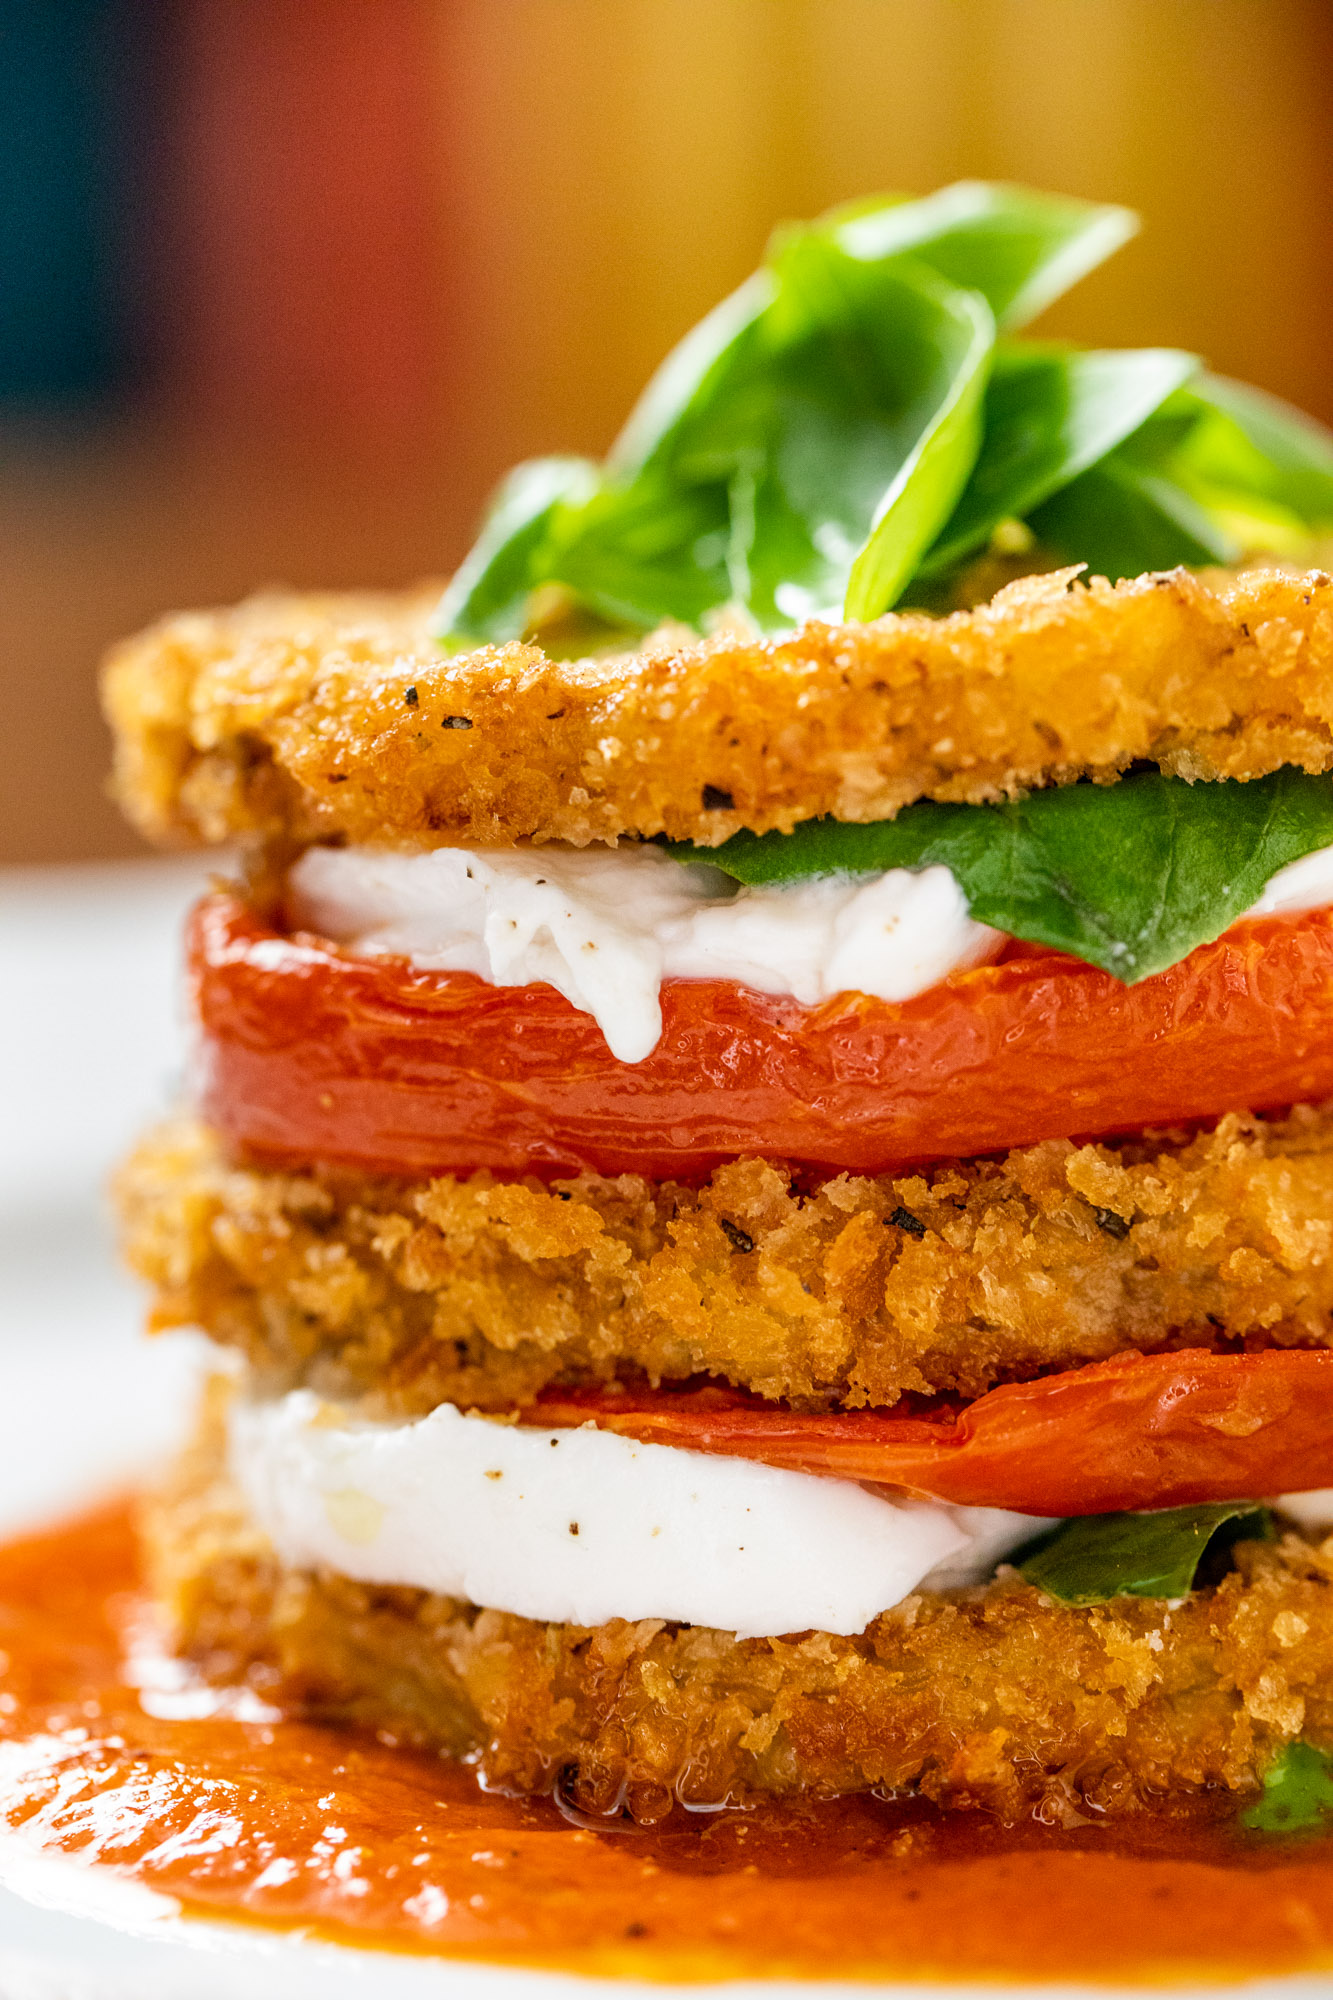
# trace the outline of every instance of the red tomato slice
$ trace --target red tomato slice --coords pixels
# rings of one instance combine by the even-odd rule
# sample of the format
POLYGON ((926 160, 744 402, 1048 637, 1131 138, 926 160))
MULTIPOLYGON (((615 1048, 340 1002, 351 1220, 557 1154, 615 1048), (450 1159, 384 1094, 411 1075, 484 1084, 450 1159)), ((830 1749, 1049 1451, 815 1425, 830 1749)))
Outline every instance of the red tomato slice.
POLYGON ((755 1459, 775 1466, 889 1486, 955 1503, 1055 1516, 1170 1507, 1219 1500, 1262 1497, 1333 1485, 1333 1353, 1277 1350, 1239 1356, 1199 1350, 1153 1356, 1130 1355, 1025 1383, 999 1387, 959 1410, 926 1417, 857 1411, 811 1416, 776 1407, 738 1390, 712 1388, 694 1391, 547 1390, 520 1417, 531 1426, 572 1427, 588 1422, 643 1441, 755 1459))
POLYGON ((1247 923, 1134 988, 1063 954, 1016 946, 1003 961, 956 975, 901 1005, 849 994, 811 1009, 722 981, 672 981, 663 986, 663 1040, 645 1062, 626 1066, 611 1056, 595 1022, 546 985, 496 989, 469 975, 415 971, 401 959, 359 959, 306 936, 281 936, 230 895, 206 898, 192 919, 192 972, 202 1032, 202 1111, 239 1152, 278 1164, 322 1158, 392 1173, 626 1173, 699 1180, 725 1159, 757 1153, 821 1172, 881 1173, 914 1162, 994 1151, 1053 1137, 1091 1135, 1333 1095, 1333 912, 1247 923))

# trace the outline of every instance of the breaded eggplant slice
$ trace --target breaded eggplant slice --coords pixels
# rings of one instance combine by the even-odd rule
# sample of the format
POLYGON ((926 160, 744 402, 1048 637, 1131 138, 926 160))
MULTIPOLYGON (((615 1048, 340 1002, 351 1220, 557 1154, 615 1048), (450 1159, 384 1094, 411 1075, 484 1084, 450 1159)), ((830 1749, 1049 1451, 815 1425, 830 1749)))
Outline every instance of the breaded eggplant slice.
POLYGON ((552 1381, 577 1382, 641 1371, 654 1381, 708 1374, 804 1408, 890 1406, 905 1392, 980 1394, 998 1382, 1161 1347, 1333 1345, 1333 1105, 1267 1118, 1227 1115, 1213 1129, 1078 1146, 1061 1140, 898 1178, 839 1177, 803 1194, 780 1167, 754 1158, 723 1166, 699 1189, 629 1177, 497 1183, 488 1175, 401 1182, 330 1168, 297 1175, 229 1166, 206 1126, 184 1120, 146 1136, 119 1176, 126 1254, 155 1290, 154 1325, 194 1324, 244 1354, 269 1386, 304 1384, 375 1414, 417 1415, 444 1401, 501 1411, 552 1381))
POLYGON ((179 616, 120 646, 107 664, 104 699, 117 738, 116 789, 128 816, 153 840, 189 844, 260 836, 285 843, 332 837, 420 846, 562 840, 576 844, 662 834, 714 845, 741 827, 784 830, 822 813, 853 823, 885 819, 916 798, 983 803, 1087 775, 1107 782, 1138 758, 1189 778, 1255 778, 1287 763, 1315 772, 1333 768, 1333 578, 1262 569, 1205 579, 1180 570, 1112 585, 1068 571, 1019 579, 983 607, 937 619, 915 613, 849 626, 810 624, 786 640, 651 638, 640 652, 565 661, 518 643, 448 658, 429 639, 430 596, 387 600, 269 597, 228 612, 179 616))
POLYGON ((1239 1542, 1230 1574, 1178 1603, 1128 1597, 1091 1609, 1062 1608, 1007 1569, 988 1587, 913 1595, 854 1638, 815 1633, 741 1642, 725 1631, 645 1620, 586 1628, 540 1623, 405 1588, 367 1587, 332 1574, 285 1571, 247 1520, 223 1469, 216 1417, 148 1513, 149 1567, 175 1643, 215 1682, 257 1677, 265 1692, 316 1716, 372 1726, 401 1740, 478 1758, 484 1779, 505 1791, 561 1793, 584 1811, 660 1819, 677 1800, 696 1808, 743 1802, 756 1794, 830 1795, 869 1787, 1016 1818, 1125 1814, 1233 1794, 1239 1810, 1283 1746, 1298 1736, 1333 1750, 1333 1538, 1239 1542))

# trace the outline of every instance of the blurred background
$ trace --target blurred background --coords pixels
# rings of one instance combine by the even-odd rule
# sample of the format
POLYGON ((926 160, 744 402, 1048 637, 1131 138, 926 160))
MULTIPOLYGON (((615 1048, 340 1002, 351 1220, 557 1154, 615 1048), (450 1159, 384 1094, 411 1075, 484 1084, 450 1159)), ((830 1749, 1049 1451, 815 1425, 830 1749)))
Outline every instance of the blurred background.
POLYGON ((388 584, 446 570, 462 551, 488 486, 520 455, 603 449, 651 368, 680 333, 755 263, 772 222, 880 188, 922 191, 961 175, 1002 176, 1138 207, 1144 235, 1050 315, 1049 329, 1100 343, 1179 343, 1333 421, 1333 10, 1325 0, 0 0, 0 861, 23 863, 130 855, 136 846, 101 794, 106 755, 93 689, 104 644, 171 606, 225 600, 264 584, 388 584))

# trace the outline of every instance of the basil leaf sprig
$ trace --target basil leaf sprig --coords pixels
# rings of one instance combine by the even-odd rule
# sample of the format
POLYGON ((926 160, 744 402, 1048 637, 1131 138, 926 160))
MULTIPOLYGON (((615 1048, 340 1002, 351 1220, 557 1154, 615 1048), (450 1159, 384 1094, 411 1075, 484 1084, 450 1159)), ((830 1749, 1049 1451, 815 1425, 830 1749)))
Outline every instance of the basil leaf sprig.
POLYGON ((1296 1741, 1286 1746, 1265 1775, 1261 1798, 1241 1815, 1240 1825, 1248 1831, 1270 1835, 1306 1835, 1325 1829, 1333 1817, 1333 1757, 1306 1741, 1296 1741))
POLYGON ((982 397, 994 342, 994 320, 984 299, 905 263, 860 263, 818 230, 788 231, 771 252, 766 303, 713 362, 684 406, 637 425, 615 451, 601 492, 583 509, 567 509, 553 526, 556 578, 602 615, 646 626, 668 616, 697 622, 703 610, 730 601, 744 604, 765 627, 788 624, 853 592, 896 594, 961 490, 980 445, 982 397), (644 534, 656 542, 647 561, 644 534))
POLYGON ((1090 1606, 1124 1595, 1166 1599, 1184 1597, 1193 1587, 1200 1562, 1220 1531, 1231 1529, 1235 1539, 1245 1535, 1271 1539, 1271 1521, 1266 1509, 1249 1500, 1147 1512, 1117 1513, 1068 1519, 1039 1539, 1016 1565, 1025 1580, 1066 1606, 1090 1606))
POLYGON ((1333 440, 1318 426, 1261 392, 1203 374, 1195 357, 1166 348, 1104 353, 1014 339, 1014 332, 1127 240, 1138 226, 1130 212, 1003 185, 964 181, 920 200, 881 196, 775 232, 761 269, 685 337, 649 384, 606 461, 539 459, 511 474, 439 610, 437 634, 449 647, 522 635, 537 588, 554 584, 579 610, 633 633, 672 618, 698 627, 724 605, 740 605, 763 630, 781 629, 814 614, 870 620, 901 601, 933 602, 1000 529, 1020 522, 1053 561, 1083 562, 1112 578, 1155 567, 1229 560, 1251 546, 1297 553, 1311 529, 1333 523, 1333 440))
POLYGON ((1194 357, 1173 350, 1081 351, 1040 344, 1012 342, 997 347, 986 400, 983 448, 960 500, 916 573, 923 580, 944 576, 985 547, 1002 521, 1030 518, 1045 503, 1095 467, 1144 424, 1198 369, 1194 357))
POLYGON ((1304 855, 1333 844, 1333 779, 1286 767, 1260 780, 1193 783, 1152 770, 1133 772, 1111 787, 1082 783, 1039 791, 1015 803, 987 806, 917 802, 891 820, 859 825, 824 819, 805 822, 789 834, 739 832, 715 849, 674 842, 668 850, 681 861, 705 861, 746 885, 790 883, 821 875, 870 873, 944 865, 952 871, 976 919, 1019 938, 1065 950, 1131 985, 1182 960, 1198 945, 1218 937, 1259 898, 1272 875, 1304 855))
POLYGON ((1116 577, 1174 565, 1233 561, 1249 547, 1297 557, 1306 552, 1310 532, 1333 524, 1333 440, 1322 426, 1265 393, 1219 376, 1198 375, 1165 400, 1134 434, 1029 515, 1029 526, 1042 545, 1066 561, 1086 561, 1094 571, 1116 577))

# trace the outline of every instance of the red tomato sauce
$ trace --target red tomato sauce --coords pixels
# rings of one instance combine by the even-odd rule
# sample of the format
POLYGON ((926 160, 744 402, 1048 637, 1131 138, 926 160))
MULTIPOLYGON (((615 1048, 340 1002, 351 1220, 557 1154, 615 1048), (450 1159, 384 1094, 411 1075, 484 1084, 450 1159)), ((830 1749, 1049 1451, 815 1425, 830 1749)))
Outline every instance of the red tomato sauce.
POLYGON ((188 1914, 305 1929, 334 1940, 513 1965, 660 1979, 740 1977, 1164 1980, 1230 1979, 1333 1967, 1333 1841, 1267 1839, 1239 1832, 1232 1799, 1205 1813, 1060 1829, 1031 1822, 1006 1830, 978 1812, 948 1815, 866 1797, 671 1819, 649 1834, 570 1825, 550 1802, 483 1796, 467 1769, 366 1737, 259 1710, 262 1720, 242 1720, 226 1694, 185 1717, 127 1683, 123 1634, 142 1609, 129 1511, 118 1508, 0 1548, 0 1642, 7 1656, 0 1707, 0 1820, 47 1849, 113 1868, 179 1900, 188 1914))
POLYGON ((359 959, 307 936, 283 937, 231 895, 212 895, 195 911, 189 946, 201 1035, 201 1111, 242 1156, 277 1165, 323 1159, 391 1173, 632 1173, 699 1180, 724 1160, 756 1152, 819 1173, 872 1173, 1063 1137, 1115 1132, 1333 1096, 1333 912, 1244 923, 1174 967, 1134 987, 1060 953, 1014 945, 1000 962, 954 975, 904 1004, 847 994, 812 1009, 721 981, 668 981, 662 989, 663 1039, 645 1062, 626 1066, 612 1057, 595 1022, 546 985, 497 989, 470 975, 419 971, 400 959, 359 959))

